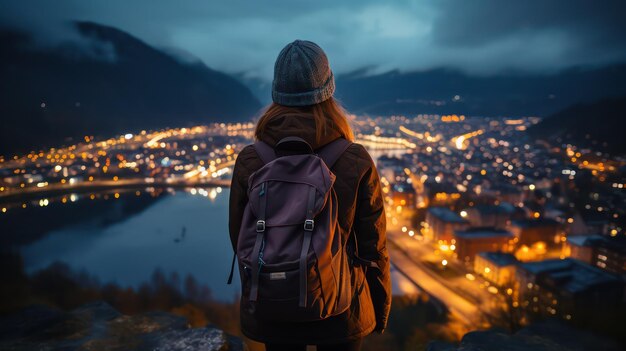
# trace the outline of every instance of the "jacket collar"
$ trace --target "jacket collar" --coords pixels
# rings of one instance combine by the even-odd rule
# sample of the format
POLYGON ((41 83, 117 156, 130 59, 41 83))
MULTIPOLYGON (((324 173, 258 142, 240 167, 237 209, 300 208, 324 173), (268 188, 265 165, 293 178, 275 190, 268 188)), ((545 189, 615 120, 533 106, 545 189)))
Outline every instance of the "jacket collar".
POLYGON ((321 140, 317 141, 316 137, 315 120, 312 114, 309 113, 305 114, 287 114, 273 118, 266 126, 265 130, 258 138, 273 147, 279 141, 288 136, 296 136, 305 140, 314 150, 318 149, 340 137, 340 133, 334 128, 327 129, 326 133, 322 135, 321 140))

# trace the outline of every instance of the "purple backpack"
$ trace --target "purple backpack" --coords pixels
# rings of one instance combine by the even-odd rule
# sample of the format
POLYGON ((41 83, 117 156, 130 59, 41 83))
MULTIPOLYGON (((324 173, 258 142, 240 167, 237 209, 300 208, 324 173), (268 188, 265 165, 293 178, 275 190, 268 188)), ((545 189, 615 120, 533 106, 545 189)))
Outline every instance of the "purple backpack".
POLYGON ((351 143, 343 138, 335 140, 314 153, 309 144, 299 137, 288 137, 279 141, 274 148, 261 141, 254 143, 255 150, 265 165, 251 175, 248 181, 248 202, 245 208, 237 245, 237 253, 242 289, 242 309, 262 320, 291 321, 315 321, 339 314, 348 309, 351 303, 351 293, 349 259, 341 237, 338 221, 338 200, 333 186, 336 179, 330 168, 351 143))

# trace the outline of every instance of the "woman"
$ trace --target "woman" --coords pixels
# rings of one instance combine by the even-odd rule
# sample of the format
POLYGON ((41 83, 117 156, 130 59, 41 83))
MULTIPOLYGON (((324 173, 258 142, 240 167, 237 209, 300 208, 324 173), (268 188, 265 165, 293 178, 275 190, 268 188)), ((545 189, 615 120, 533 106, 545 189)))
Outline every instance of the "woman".
MULTIPOLYGON (((343 313, 318 321, 294 323, 260 320, 247 309, 241 308, 241 330, 247 337, 266 344, 266 350, 305 350, 307 345, 318 345, 318 350, 359 350, 362 338, 374 331, 382 332, 386 326, 391 300, 391 289, 388 254, 386 248, 386 222, 382 192, 375 164, 363 146, 352 143, 330 169, 336 176, 334 188, 337 195, 340 233, 345 243, 349 240, 351 232, 355 233, 359 257, 376 263, 379 269, 366 269, 361 266, 351 267, 352 276, 365 273, 366 283, 359 292, 355 287, 358 279, 351 279, 354 294, 350 308, 343 313)), ((332 97, 335 89, 334 78, 326 56, 322 49, 312 42, 297 40, 285 46, 276 60, 272 93, 273 103, 268 107, 258 122, 255 133, 256 138, 272 146, 287 136, 296 136, 302 138, 316 151, 339 137, 352 141, 354 137, 343 110, 332 97)), ((230 197, 229 229, 233 248, 236 248, 244 210, 248 201, 247 194, 248 179, 252 173, 262 167, 263 163, 253 146, 247 146, 239 153, 234 169, 230 197)))

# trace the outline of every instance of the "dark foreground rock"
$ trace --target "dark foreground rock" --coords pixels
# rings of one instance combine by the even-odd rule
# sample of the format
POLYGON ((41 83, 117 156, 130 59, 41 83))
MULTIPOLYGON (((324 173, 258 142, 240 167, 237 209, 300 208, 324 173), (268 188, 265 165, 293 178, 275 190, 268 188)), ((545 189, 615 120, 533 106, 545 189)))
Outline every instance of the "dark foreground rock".
POLYGON ((202 328, 188 328, 185 318, 162 312, 154 312, 131 316, 123 315, 104 302, 96 302, 80 307, 68 313, 42 305, 32 306, 14 314, 0 318, 0 350, 46 351, 50 350, 113 351, 121 350, 152 351, 231 351, 244 350, 244 345, 242 341, 225 333, 219 329, 209 326, 202 328))
POLYGON ((554 351, 593 351, 597 350, 608 351, 619 351, 623 349, 616 343, 588 332, 575 329, 555 320, 533 324, 513 334, 497 330, 475 331, 465 334, 458 347, 448 343, 436 341, 428 345, 427 351, 554 351))

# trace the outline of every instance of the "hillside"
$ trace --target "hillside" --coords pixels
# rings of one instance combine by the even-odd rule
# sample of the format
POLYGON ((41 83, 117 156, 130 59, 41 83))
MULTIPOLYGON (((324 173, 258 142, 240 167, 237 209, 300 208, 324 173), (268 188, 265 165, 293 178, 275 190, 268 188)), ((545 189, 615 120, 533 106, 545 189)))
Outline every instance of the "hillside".
POLYGON ((560 138, 565 143, 572 143, 578 146, 586 146, 598 151, 604 151, 616 154, 626 154, 626 139, 624 135, 624 127, 626 120, 626 97, 607 99, 588 104, 578 104, 565 109, 545 119, 528 130, 529 134, 540 139, 556 140, 560 138))
POLYGON ((117 29, 89 22, 77 22, 73 24, 80 41, 67 42, 51 47, 38 47, 33 39, 23 33, 7 30, 0 30, 0 115, 2 122, 0 133, 0 154, 33 148, 55 145, 69 137, 115 133, 168 126, 180 126, 218 121, 248 120, 261 106, 248 89, 232 77, 206 67, 203 63, 188 64, 150 46, 129 34, 117 29))

